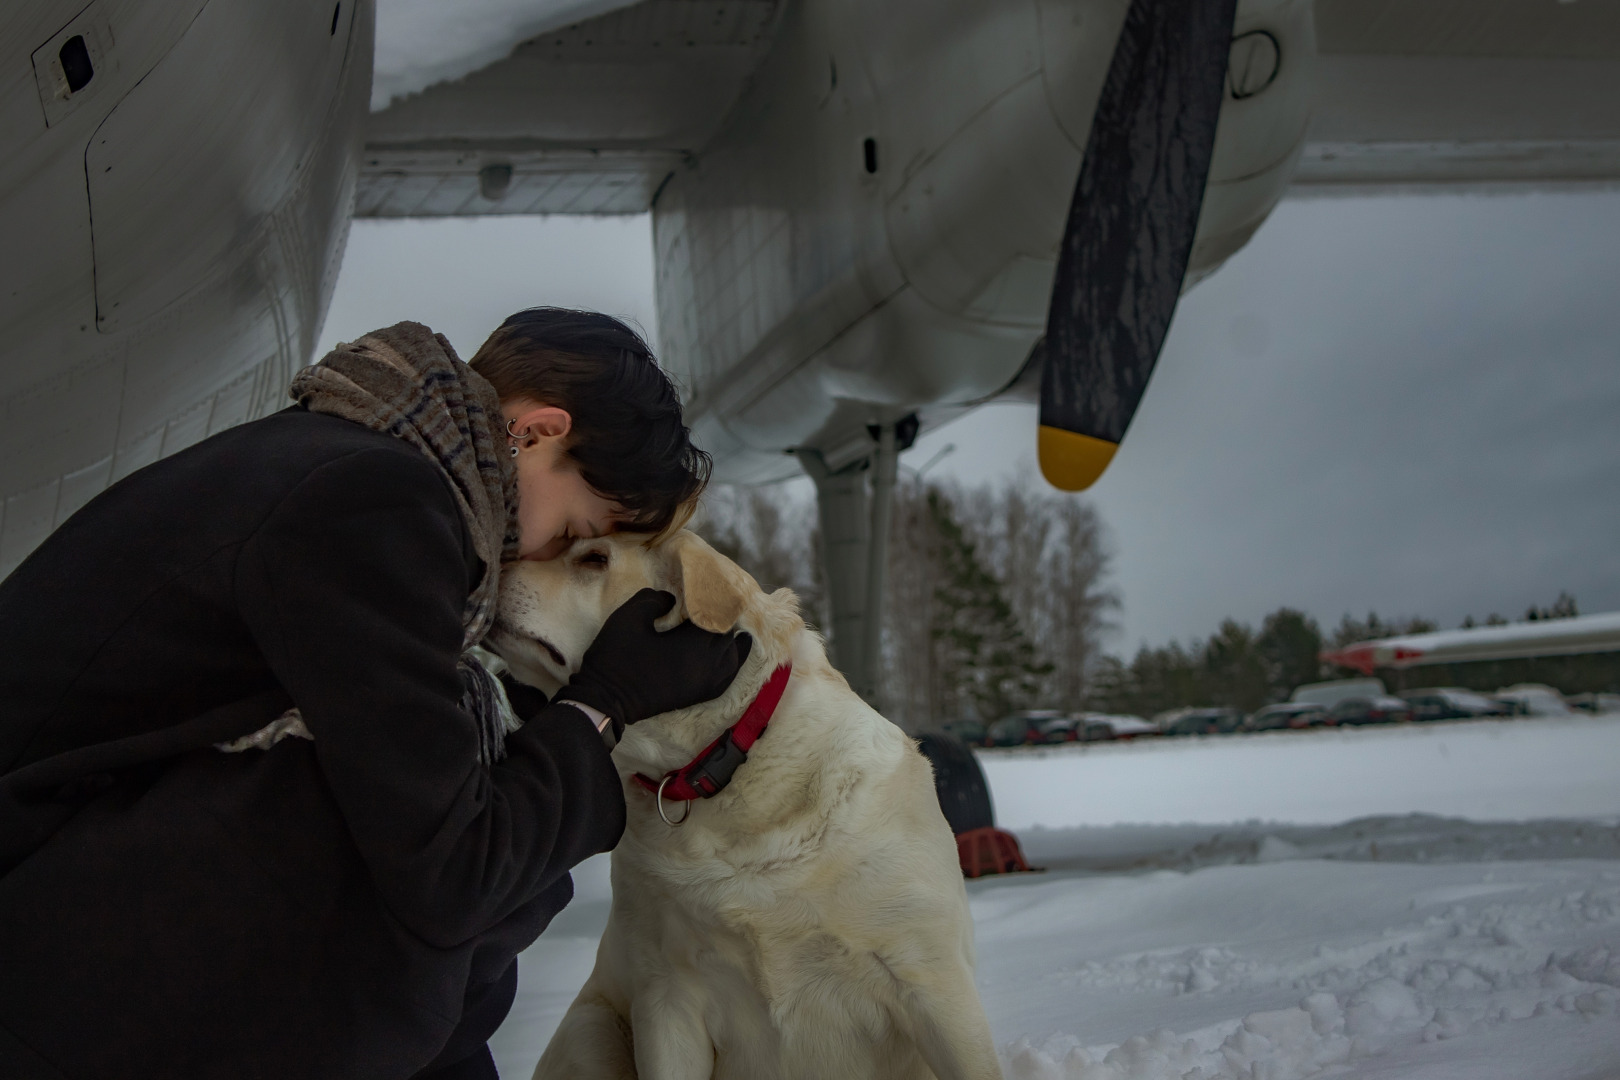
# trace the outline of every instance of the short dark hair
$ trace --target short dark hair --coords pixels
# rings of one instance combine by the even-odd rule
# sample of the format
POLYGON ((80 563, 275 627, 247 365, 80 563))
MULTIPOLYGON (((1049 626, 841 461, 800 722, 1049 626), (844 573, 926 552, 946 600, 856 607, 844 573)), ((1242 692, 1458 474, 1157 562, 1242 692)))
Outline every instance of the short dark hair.
POLYGON ((540 306, 513 314, 489 337, 471 359, 470 366, 493 385, 502 401, 526 397, 569 412, 573 428, 565 452, 579 465, 583 479, 595 491, 622 506, 630 515, 621 528, 631 532, 661 533, 684 524, 710 477, 711 458, 691 444, 675 385, 657 363, 645 339, 620 320, 601 313, 540 306))

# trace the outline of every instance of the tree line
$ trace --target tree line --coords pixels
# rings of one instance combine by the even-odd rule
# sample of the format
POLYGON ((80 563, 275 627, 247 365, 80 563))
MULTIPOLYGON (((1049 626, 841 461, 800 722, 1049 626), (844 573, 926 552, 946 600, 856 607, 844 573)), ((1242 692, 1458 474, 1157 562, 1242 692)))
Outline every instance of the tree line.
MULTIPOLYGON (((1139 648, 1129 661, 1101 649, 1121 606, 1117 592, 1107 584, 1110 560, 1102 521, 1087 501, 1030 484, 969 486, 902 479, 896 489, 885 602, 879 708, 914 732, 960 716, 989 720, 1020 708, 1090 709, 1147 716, 1181 706, 1222 706, 1248 711, 1285 699, 1301 684, 1361 674, 1321 662, 1321 651, 1367 640, 1436 630, 1437 623, 1421 617, 1345 616, 1329 631, 1303 611, 1284 606, 1263 617, 1258 628, 1229 617, 1207 638, 1139 648)), ((715 486, 697 528, 711 543, 741 564, 767 589, 788 585, 799 594, 809 622, 829 626, 815 504, 790 498, 782 489, 715 486)), ((1487 690, 1518 681, 1546 681, 1569 692, 1620 688, 1620 660, 1613 654, 1380 672, 1389 686, 1458 685, 1487 690)), ((1527 610, 1526 621, 1578 615, 1573 597, 1563 592, 1551 606, 1527 610)), ((1504 625, 1508 620, 1491 613, 1483 625, 1504 625)), ((1482 625, 1471 616, 1462 625, 1482 625)))
MULTIPOLYGON (((1258 630, 1236 619, 1226 619, 1209 639, 1196 639, 1188 645, 1142 646, 1130 663, 1114 656, 1103 656, 1093 674, 1088 702, 1100 710, 1149 716, 1164 710, 1188 705, 1228 707, 1247 711, 1288 699, 1296 686, 1322 680, 1361 677, 1363 672, 1319 660, 1324 649, 1338 649, 1359 642, 1438 630, 1438 623, 1423 617, 1382 618, 1372 611, 1363 619, 1346 614, 1331 631, 1324 632, 1314 617, 1285 606, 1265 616, 1258 630)), ((1518 682, 1543 682, 1569 693, 1620 689, 1620 654, 1485 661, 1375 671, 1391 691, 1426 686, 1458 686, 1487 692, 1518 682)), ((1551 606, 1528 608, 1524 622, 1573 617, 1579 614, 1574 596, 1563 591, 1551 606)), ((1482 622, 1469 615, 1460 627, 1508 625, 1508 620, 1494 613, 1482 622)))
POLYGON ((1321 662, 1320 655, 1325 646, 1339 647, 1363 640, 1433 630, 1436 624, 1422 618, 1382 619, 1373 611, 1363 620, 1346 614, 1336 629, 1325 635, 1315 618, 1287 606, 1267 614, 1258 629, 1228 617, 1208 639, 1195 639, 1185 646, 1175 640, 1164 646, 1143 645, 1129 663, 1114 656, 1103 657, 1094 675, 1091 700, 1100 710, 1150 716, 1163 710, 1189 705, 1231 707, 1247 712, 1288 699, 1296 685, 1361 674, 1321 662))

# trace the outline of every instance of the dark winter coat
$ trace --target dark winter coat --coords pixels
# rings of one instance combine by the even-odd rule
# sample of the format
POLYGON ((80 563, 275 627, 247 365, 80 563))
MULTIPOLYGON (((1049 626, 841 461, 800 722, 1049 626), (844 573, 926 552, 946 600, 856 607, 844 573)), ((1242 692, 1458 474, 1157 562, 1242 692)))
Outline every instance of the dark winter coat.
POLYGON ((415 448, 347 421, 295 408, 218 435, 117 483, 67 522, 0 586, 0 1076, 13 1077, 409 1077, 434 1060, 456 1029, 466 1000, 510 999, 512 959, 571 897, 570 866, 615 844, 625 821, 621 786, 592 723, 569 708, 512 734, 502 763, 480 767, 476 723, 459 705, 463 605, 482 568, 442 472, 415 448), (211 745, 255 730, 295 701, 315 740, 286 739, 267 750, 225 755, 211 745))

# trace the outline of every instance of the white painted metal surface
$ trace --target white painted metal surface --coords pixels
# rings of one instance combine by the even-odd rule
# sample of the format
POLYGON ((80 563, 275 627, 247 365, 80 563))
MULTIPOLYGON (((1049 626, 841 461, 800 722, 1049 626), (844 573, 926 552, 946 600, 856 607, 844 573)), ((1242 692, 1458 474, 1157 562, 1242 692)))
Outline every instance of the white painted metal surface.
POLYGON ((1620 178, 1620 5, 1609 3, 1554 3, 1535 0, 1317 0, 1319 50, 1316 106, 1293 189, 1300 194, 1383 191, 1408 187, 1613 183, 1620 178))
MULTIPOLYGON (((690 416, 722 479, 762 481, 796 473, 789 448, 813 445, 834 470, 872 454, 871 426, 918 412, 925 425, 1005 390, 1024 369, 1044 321, 1056 245, 1124 0, 651 0, 539 36, 490 68, 407 99, 367 119, 373 0, 18 0, 1 8, 0 181, 0 574, 106 483, 220 428, 279 406, 290 372, 308 359, 333 281, 359 170, 360 213, 399 216, 515 212, 654 213, 663 355, 691 390, 690 416), (96 77, 70 91, 61 49, 79 37, 96 77)), ((1245 242, 1283 193, 1395 190, 1414 185, 1607 183, 1620 179, 1620 5, 1584 0, 1245 0, 1239 7, 1231 82, 1189 282, 1214 268, 1245 242)), ((510 26, 532 25, 506 3, 510 26)))
POLYGON ((358 215, 383 217, 529 213, 637 213, 646 211, 664 178, 715 137, 772 41, 783 0, 657 0, 537 36, 484 70, 398 103, 371 118, 358 215), (507 170, 505 181, 491 185, 485 169, 507 170))
MULTIPOLYGON (((757 482, 794 473, 786 448, 814 445, 834 470, 872 451, 867 427, 920 410, 956 409, 995 394, 1017 376, 1044 326, 1056 252, 1096 100, 1125 6, 1108 0, 1044 0, 1029 4, 992 4, 978 0, 907 0, 880 6, 812 2, 793 6, 739 111, 718 139, 666 183, 653 209, 663 356, 688 387, 694 432, 716 456, 720 478, 757 482)), ((1281 47, 1275 78, 1226 104, 1191 276, 1208 272, 1239 247, 1281 196, 1308 120, 1312 47, 1311 6, 1303 0, 1258 0, 1240 5, 1236 32, 1266 31, 1281 47)))
POLYGON ((291 372, 307 361, 333 285, 352 204, 370 76, 371 0, 94 0, 27 0, 0 8, 0 40, 8 45, 0 95, 0 437, 0 576, 10 571, 52 528, 113 480, 224 427, 283 406, 291 372), (49 61, 76 34, 94 38, 93 78, 75 93, 49 61))

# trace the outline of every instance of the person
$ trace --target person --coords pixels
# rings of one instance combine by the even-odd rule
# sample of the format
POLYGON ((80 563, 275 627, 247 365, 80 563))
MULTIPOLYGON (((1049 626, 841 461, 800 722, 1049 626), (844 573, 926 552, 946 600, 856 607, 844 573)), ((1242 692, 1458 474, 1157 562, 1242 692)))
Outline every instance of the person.
POLYGON ((556 700, 510 687, 528 722, 507 735, 488 674, 463 659, 495 619, 501 565, 516 558, 553 558, 575 539, 621 530, 660 535, 684 521, 707 479, 708 458, 691 445, 674 388, 641 338, 617 320, 591 313, 536 308, 508 318, 466 365, 427 327, 405 322, 341 346, 293 380, 294 407, 217 434, 117 482, 68 520, 0 585, 0 1076, 21 1077, 494 1077, 486 1041, 514 1000, 517 956, 571 898, 569 867, 616 844, 627 812, 608 750, 627 723, 718 696, 747 657, 748 637, 653 627, 675 598, 645 589, 611 617, 556 700))

